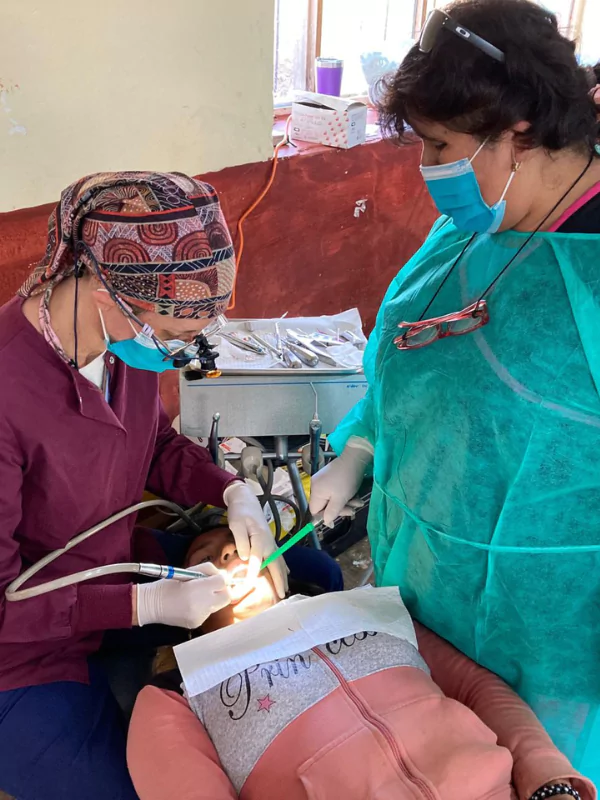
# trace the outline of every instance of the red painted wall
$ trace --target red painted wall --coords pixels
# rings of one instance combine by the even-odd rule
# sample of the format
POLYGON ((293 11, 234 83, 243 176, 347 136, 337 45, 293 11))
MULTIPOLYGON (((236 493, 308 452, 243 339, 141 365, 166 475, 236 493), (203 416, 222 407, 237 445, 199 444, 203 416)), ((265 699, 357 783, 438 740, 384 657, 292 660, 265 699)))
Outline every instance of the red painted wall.
MULTIPOLYGON (((279 161, 275 183, 265 199, 244 225, 246 245, 238 276, 237 305, 232 317, 263 317, 280 315, 287 311, 291 315, 335 313, 355 306, 359 308, 367 331, 372 328, 379 304, 391 279, 423 241, 435 218, 435 210, 418 172, 419 146, 398 147, 382 140, 346 151, 311 147, 279 161), (366 212, 355 219, 356 200, 367 200, 366 212)), ((47 220, 53 205, 46 205, 0 215, 0 305, 12 297, 33 265, 44 253, 47 220)), ((234 232, 239 218, 259 194, 270 175, 271 163, 256 163, 202 176, 217 188, 230 229, 234 232)), ((161 394, 171 420, 177 415, 179 404, 177 377, 174 372, 163 375, 161 394)))
MULTIPOLYGON (((372 327, 379 303, 391 278, 422 242, 436 215, 418 171, 419 149, 415 145, 399 148, 384 140, 346 151, 323 148, 281 158, 272 191, 245 223, 246 246, 238 278, 237 306, 232 316, 262 316, 334 313, 357 305, 368 330, 372 327), (355 202, 366 198, 367 212, 354 218, 355 202)), ((47 205, 0 215, 0 305, 10 298, 44 250, 47 219, 52 206, 47 205)), ((240 214, 250 205, 265 184, 272 164, 256 163, 202 176, 217 187, 230 228, 234 231, 240 214)))

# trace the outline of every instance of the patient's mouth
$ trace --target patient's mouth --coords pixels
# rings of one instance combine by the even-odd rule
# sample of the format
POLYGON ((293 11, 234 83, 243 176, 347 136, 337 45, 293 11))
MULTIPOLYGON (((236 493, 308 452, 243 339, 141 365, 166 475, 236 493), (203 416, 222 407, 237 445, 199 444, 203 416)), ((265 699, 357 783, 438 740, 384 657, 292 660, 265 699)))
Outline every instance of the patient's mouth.
POLYGON ((232 605, 236 605, 248 597, 256 589, 256 581, 249 581, 247 576, 248 574, 248 564, 239 564, 230 571, 228 580, 229 590, 232 600, 232 605))

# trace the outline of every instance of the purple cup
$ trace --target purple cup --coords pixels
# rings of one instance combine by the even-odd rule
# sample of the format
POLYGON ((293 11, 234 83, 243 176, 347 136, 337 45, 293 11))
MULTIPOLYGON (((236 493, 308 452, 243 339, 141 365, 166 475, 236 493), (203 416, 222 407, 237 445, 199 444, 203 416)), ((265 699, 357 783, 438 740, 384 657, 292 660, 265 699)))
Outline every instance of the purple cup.
POLYGON ((338 59, 324 58, 316 58, 317 87, 317 93, 322 94, 339 97, 341 93, 343 70, 343 61, 338 59))

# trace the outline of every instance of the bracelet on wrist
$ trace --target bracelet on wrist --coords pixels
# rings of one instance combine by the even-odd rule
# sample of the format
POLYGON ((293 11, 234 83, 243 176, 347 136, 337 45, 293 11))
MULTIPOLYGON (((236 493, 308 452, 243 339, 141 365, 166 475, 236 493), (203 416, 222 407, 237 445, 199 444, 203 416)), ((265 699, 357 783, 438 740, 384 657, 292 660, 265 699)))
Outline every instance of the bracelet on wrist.
POLYGON ((561 783, 547 785, 540 788, 531 796, 530 800, 547 800, 550 798, 563 795, 567 795, 577 800, 581 800, 581 797, 578 791, 568 784, 561 783))

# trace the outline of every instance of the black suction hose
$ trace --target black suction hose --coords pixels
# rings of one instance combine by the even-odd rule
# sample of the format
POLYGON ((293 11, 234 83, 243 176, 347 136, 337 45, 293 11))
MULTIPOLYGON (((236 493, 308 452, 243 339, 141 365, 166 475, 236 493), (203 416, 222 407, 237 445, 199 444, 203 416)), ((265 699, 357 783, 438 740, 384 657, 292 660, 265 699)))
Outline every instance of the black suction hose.
POLYGON ((275 524, 275 539, 279 545, 282 528, 281 517, 277 505, 277 501, 287 505, 293 510, 295 517, 295 523, 288 535, 292 535, 299 530, 301 519, 301 514, 296 504, 288 498, 278 495, 272 493, 274 478, 274 469, 272 461, 266 458, 265 463, 267 470, 267 479, 266 482, 258 470, 257 475, 257 479, 261 488, 263 493, 261 498, 259 498, 263 507, 268 504, 272 512, 275 524))

